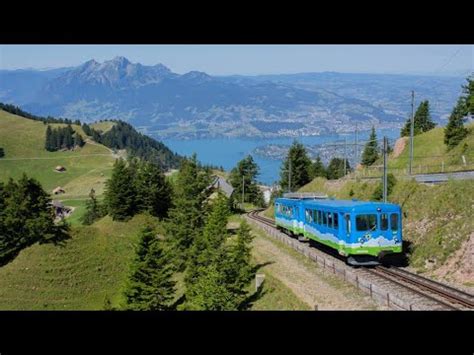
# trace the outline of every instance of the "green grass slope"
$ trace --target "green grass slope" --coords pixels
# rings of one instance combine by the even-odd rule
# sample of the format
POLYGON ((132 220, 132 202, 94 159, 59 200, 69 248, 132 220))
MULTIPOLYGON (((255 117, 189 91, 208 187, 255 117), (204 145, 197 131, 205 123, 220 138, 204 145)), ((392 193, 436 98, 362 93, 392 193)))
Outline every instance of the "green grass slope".
POLYGON ((113 222, 110 217, 105 217, 89 227, 74 228, 72 232, 72 238, 67 241, 64 246, 44 245, 35 245, 22 251, 16 259, 0 269, 0 310, 99 310, 104 308, 105 300, 109 299, 113 306, 119 306, 123 301, 122 290, 128 275, 130 262, 134 256, 134 248, 138 240, 138 235, 142 226, 147 223, 155 223, 156 220, 144 215, 140 215, 127 222, 113 222))
MULTIPOLYGON (((115 159, 108 148, 93 142, 86 143, 83 147, 73 151, 57 152, 49 152, 44 149, 45 132, 47 126, 40 122, 13 115, 4 111, 0 110, 0 145, 5 151, 5 157, 0 159, 0 181, 6 181, 10 178, 19 178, 23 172, 39 180, 47 192, 51 192, 55 187, 60 186, 64 188, 66 193, 57 197, 61 199, 86 198, 91 188, 94 188, 98 195, 103 193, 105 182, 111 174, 111 170, 115 159), (58 165, 64 166, 67 170, 60 174, 53 169, 58 165)), ((85 137, 81 127, 73 125, 73 129, 85 137)), ((64 126, 58 123, 51 126, 64 126)))
MULTIPOLYGON (((469 132, 468 136, 457 146, 449 151, 444 143, 444 127, 437 128, 414 137, 414 157, 412 166, 414 173, 438 172, 442 170, 443 161, 445 171, 454 171, 474 168, 474 122, 467 126, 469 132), (463 163, 462 156, 463 154, 468 165, 466 168, 463 163)), ((409 158, 409 144, 407 144, 401 154, 396 158, 389 159, 389 169, 407 169, 409 158)))
POLYGON ((104 133, 110 130, 115 124, 115 122, 107 121, 103 121, 101 122, 96 122, 90 125, 90 127, 94 129, 103 133, 104 133))

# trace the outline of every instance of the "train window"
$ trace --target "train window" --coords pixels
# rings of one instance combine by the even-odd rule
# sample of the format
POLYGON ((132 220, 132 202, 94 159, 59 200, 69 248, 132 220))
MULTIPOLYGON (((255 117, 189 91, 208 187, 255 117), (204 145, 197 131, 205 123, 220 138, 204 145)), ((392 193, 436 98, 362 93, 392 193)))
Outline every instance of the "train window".
POLYGON ((305 219, 307 223, 312 223, 312 211, 307 209, 305 211, 305 219))
POLYGON ((327 212, 324 212, 323 210, 322 214, 323 220, 322 224, 323 226, 327 226, 327 212))
POLYGON ((338 229, 338 213, 334 213, 334 219, 333 217, 334 223, 334 228, 337 229, 338 229))
POLYGON ((333 228, 333 217, 332 219, 333 214, 330 212, 327 213, 328 222, 328 226, 329 228, 333 228))
POLYGON ((398 231, 398 214, 391 214, 391 230, 394 231, 398 231))
POLYGON ((350 215, 348 214, 345 215, 346 227, 346 231, 348 235, 351 231, 351 226, 350 215))
POLYGON ((383 213, 383 214, 380 215, 380 229, 384 231, 388 230, 388 214, 383 213))
POLYGON ((320 210, 317 210, 318 222, 316 222, 320 225, 322 225, 322 214, 320 210))
POLYGON ((374 214, 368 214, 364 215, 357 215, 356 218, 356 227, 357 231, 372 231, 376 229, 377 227, 377 216, 374 214))

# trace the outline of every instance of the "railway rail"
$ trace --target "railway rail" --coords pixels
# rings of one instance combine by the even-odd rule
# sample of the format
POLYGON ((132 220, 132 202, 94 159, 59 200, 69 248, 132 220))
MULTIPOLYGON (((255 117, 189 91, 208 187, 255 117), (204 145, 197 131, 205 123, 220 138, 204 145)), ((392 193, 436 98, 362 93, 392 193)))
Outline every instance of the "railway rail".
MULTIPOLYGON (((363 268, 364 272, 382 279, 405 289, 416 295, 428 300, 433 304, 437 305, 438 309, 453 310, 459 310, 474 309, 474 295, 468 293, 445 284, 419 275, 397 267, 391 266, 389 267, 380 265, 372 268, 363 268)), ((272 220, 259 214, 260 210, 255 210, 248 213, 248 217, 272 228, 276 228, 272 220)))

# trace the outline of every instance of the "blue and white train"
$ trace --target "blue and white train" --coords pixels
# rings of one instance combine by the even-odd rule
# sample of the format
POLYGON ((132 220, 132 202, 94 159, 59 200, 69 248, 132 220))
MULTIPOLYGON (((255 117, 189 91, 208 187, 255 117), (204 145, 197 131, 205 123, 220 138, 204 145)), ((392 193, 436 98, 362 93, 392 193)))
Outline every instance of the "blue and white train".
POLYGON ((295 235, 300 235, 335 249, 339 254, 347 257, 347 263, 354 265, 371 265, 378 264, 381 258, 388 254, 402 253, 402 232, 401 209, 399 205, 379 202, 369 202, 354 200, 338 200, 326 198, 284 198, 275 199, 275 225, 280 229, 286 230, 295 235))

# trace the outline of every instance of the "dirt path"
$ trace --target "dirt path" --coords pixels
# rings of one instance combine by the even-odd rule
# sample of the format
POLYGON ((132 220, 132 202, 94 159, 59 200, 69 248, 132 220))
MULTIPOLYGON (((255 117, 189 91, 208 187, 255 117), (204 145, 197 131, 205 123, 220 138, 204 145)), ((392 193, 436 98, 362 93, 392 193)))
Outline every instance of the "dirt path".
POLYGON ((263 273, 267 272, 291 289, 298 298, 309 305, 312 309, 316 304, 319 310, 373 310, 382 308, 374 303, 369 297, 354 287, 335 276, 327 274, 317 267, 314 262, 301 255, 279 242, 271 240, 270 237, 264 236, 262 232, 254 230, 255 238, 253 242, 253 254, 256 261, 260 264, 269 263, 258 271, 263 273))

